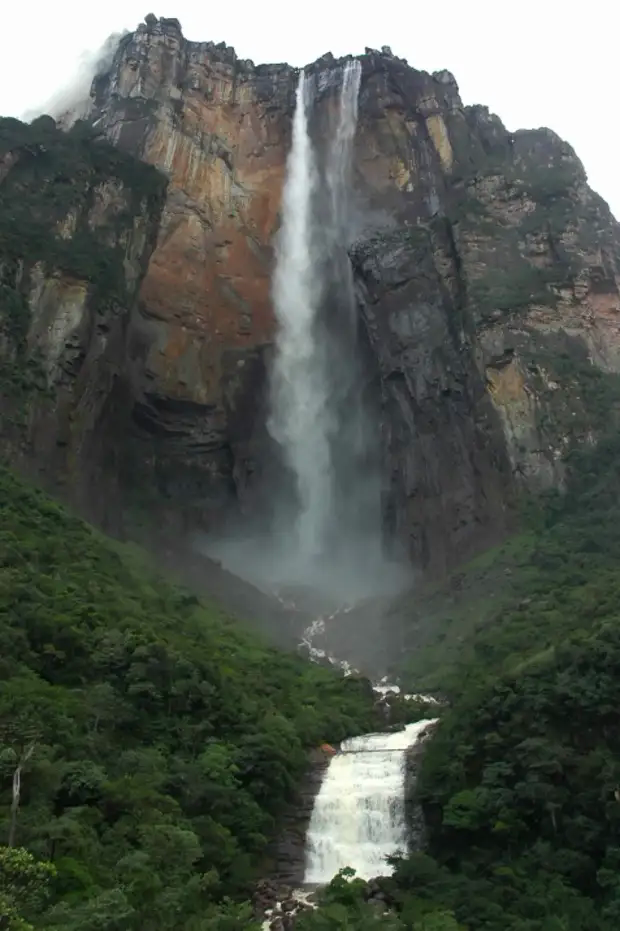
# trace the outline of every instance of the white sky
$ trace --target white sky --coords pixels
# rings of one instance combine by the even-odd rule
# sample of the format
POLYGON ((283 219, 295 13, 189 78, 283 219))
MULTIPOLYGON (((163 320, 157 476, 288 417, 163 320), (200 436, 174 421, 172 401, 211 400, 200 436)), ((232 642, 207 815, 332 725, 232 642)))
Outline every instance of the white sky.
POLYGON ((0 61, 0 114, 18 116, 44 102, 71 77, 82 52, 97 49, 111 32, 134 28, 148 12, 178 18, 188 39, 233 44, 240 57, 253 59, 256 63, 284 61, 300 67, 330 50, 337 56, 386 45, 416 68, 431 71, 447 68, 455 74, 465 104, 482 103, 498 114, 510 130, 548 125, 573 145, 585 165, 591 185, 608 200, 616 216, 620 216, 620 179, 617 168, 620 139, 617 111, 620 4, 615 0, 590 0, 586 3, 567 0, 417 0, 304 0, 163 0, 149 9, 149 0, 105 0, 94 3, 83 0, 10 0, 1 15, 3 37, 0 61))

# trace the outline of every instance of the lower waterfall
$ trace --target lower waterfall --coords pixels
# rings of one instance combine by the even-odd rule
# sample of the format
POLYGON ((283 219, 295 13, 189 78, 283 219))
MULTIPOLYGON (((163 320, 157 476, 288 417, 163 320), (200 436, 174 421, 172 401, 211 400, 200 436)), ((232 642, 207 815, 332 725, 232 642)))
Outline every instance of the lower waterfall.
POLYGON ((407 839, 405 816, 405 779, 406 753, 436 721, 426 719, 406 726, 402 731, 386 734, 372 734, 346 740, 331 761, 315 802, 306 838, 306 861, 304 884, 327 884, 341 868, 350 867, 363 879, 390 874, 391 869, 385 858, 406 849, 407 839))

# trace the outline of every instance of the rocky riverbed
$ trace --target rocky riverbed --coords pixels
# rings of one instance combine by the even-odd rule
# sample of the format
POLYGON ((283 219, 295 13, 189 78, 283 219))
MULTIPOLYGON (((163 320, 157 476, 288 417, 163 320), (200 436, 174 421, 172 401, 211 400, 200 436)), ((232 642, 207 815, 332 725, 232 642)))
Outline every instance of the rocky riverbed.
MULTIPOLYGON (((253 898, 254 916, 262 922, 263 931, 295 931, 299 917, 305 912, 318 906, 319 902, 319 888, 295 888, 265 879, 257 884, 253 898)), ((389 884, 384 877, 376 877, 365 884, 364 899, 375 906, 383 914, 389 914, 393 905, 389 884)))

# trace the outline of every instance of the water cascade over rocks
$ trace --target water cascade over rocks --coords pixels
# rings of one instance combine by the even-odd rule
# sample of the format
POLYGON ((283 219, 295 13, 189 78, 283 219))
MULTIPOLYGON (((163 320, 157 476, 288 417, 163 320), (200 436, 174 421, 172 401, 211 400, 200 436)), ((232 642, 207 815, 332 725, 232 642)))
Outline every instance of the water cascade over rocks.
MULTIPOLYGON (((366 407, 357 310, 349 252, 352 241, 351 176, 361 74, 360 62, 351 60, 335 73, 299 76, 273 283, 273 299, 278 326, 271 374, 269 432, 278 445, 293 485, 293 506, 288 495, 273 500, 275 534, 264 549, 266 570, 256 569, 257 581, 275 590, 282 601, 324 604, 303 634, 303 645, 313 660, 339 666, 346 675, 354 672, 352 664, 315 644, 330 623, 335 623, 360 603, 394 591, 399 570, 387 563, 382 553, 378 429, 366 407), (338 94, 333 106, 325 106, 325 95, 338 94)), ((386 858, 406 848, 405 791, 407 752, 433 723, 425 719, 396 733, 370 735, 349 739, 331 760, 314 803, 306 837, 304 886, 328 883, 341 868, 350 866, 364 880, 391 872, 386 858)), ((270 893, 269 928, 285 927, 301 900, 279 896, 275 885, 270 893)), ((250 556, 248 562, 259 565, 262 554, 250 556)))
POLYGON ((423 720, 406 726, 402 731, 388 734, 374 734, 349 739, 343 743, 338 754, 333 758, 316 799, 307 836, 306 868, 304 882, 308 884, 328 883, 341 868, 350 867, 364 880, 392 872, 386 858, 406 849, 407 839, 404 796, 406 752, 435 721, 423 720))

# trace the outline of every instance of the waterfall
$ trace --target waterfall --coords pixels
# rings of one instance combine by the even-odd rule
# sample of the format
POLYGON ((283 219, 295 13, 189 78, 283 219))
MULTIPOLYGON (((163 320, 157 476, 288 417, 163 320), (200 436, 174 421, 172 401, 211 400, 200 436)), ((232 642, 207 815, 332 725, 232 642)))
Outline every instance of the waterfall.
POLYGON ((283 194, 282 225, 278 239, 273 294, 278 330, 272 378, 272 411, 269 423, 270 432, 280 445, 297 484, 298 508, 293 544, 300 559, 309 560, 320 554, 332 501, 332 475, 328 437, 329 417, 324 351, 316 337, 316 316, 320 301, 320 289, 316 274, 312 208, 318 181, 313 151, 308 129, 308 109, 311 98, 310 84, 302 70, 297 87, 292 144, 287 166, 287 176, 283 194))
POLYGON ((348 61, 343 68, 338 102, 326 139, 319 141, 322 157, 320 169, 309 131, 309 116, 314 96, 314 84, 302 70, 297 88, 291 150, 289 154, 273 285, 273 296, 278 326, 275 357, 272 370, 270 432, 280 446, 295 483, 296 509, 286 541, 286 561, 302 579, 308 580, 317 568, 325 575, 334 574, 334 556, 338 557, 338 571, 352 579, 359 574, 359 561, 352 552, 361 538, 359 516, 377 513, 371 533, 378 544, 380 533, 378 480, 373 491, 376 507, 368 506, 368 462, 365 456, 368 434, 361 388, 356 308, 351 267, 347 250, 351 240, 350 209, 352 150, 356 130, 361 67, 358 61, 348 61))
POLYGON ((249 529, 242 524, 205 550, 229 569, 270 592, 275 588, 312 592, 326 611, 398 590, 407 577, 406 570, 386 559, 383 552, 378 411, 369 414, 369 394, 364 379, 367 367, 358 329, 358 317, 349 247, 352 243, 353 149, 357 126, 361 65, 354 60, 335 70, 315 75, 300 72, 296 93, 291 142, 282 197, 281 222, 276 241, 272 293, 277 326, 270 372, 268 431, 278 447, 277 466, 265 462, 257 472, 262 514, 249 529))
MULTIPOLYGON (((358 60, 346 62, 343 73, 337 126, 328 152, 326 174, 331 206, 331 230, 335 237, 337 247, 342 248, 348 246, 349 232, 349 202, 351 179, 352 147, 357 126, 358 100, 361 75, 361 66, 358 60)), ((346 261, 344 270, 350 270, 350 263, 346 261)))
POLYGON ((323 331, 330 356, 328 371, 331 403, 335 428, 330 438, 335 492, 335 526, 332 530, 332 546, 341 555, 346 552, 348 564, 340 568, 353 580, 355 589, 360 590, 360 580, 368 573, 377 574, 377 567, 383 564, 380 503, 381 495, 378 455, 378 421, 372 426, 364 394, 363 362, 358 329, 358 318, 352 267, 348 250, 354 238, 352 200, 353 145, 357 128, 361 64, 353 59, 344 66, 337 114, 325 160, 325 177, 327 197, 325 232, 329 242, 324 273, 326 279, 324 304, 323 331))
POLYGON ((403 731, 387 734, 376 734, 353 738, 343 742, 340 752, 331 761, 315 802, 306 839, 306 864, 304 884, 321 884, 329 882, 340 869, 350 866, 360 878, 368 879, 380 875, 389 875, 391 869, 385 858, 407 848, 407 835, 405 817, 405 776, 406 750, 415 744, 435 721, 423 720, 406 726, 403 731))

